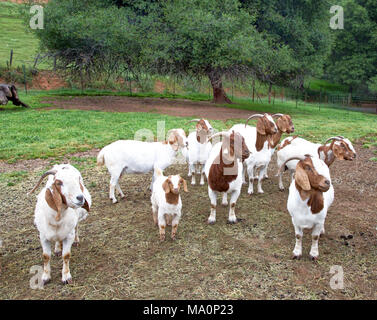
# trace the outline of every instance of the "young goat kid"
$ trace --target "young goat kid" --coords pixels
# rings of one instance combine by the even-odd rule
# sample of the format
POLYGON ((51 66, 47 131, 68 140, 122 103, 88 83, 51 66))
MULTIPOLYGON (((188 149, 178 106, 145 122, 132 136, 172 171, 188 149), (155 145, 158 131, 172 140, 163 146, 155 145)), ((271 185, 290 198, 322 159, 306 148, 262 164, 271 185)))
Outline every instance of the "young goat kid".
MULTIPOLYGON (((323 161, 318 158, 312 157, 308 154, 303 157, 294 157, 286 160, 286 162, 293 160, 300 160, 297 164, 294 179, 291 183, 289 190, 289 194, 287 204, 287 208, 291 216, 293 225, 295 230, 296 242, 293 252, 293 259, 300 259, 302 255, 302 238, 304 229, 312 229, 312 244, 310 252, 310 256, 312 260, 316 260, 319 256, 318 245, 319 235, 324 233, 324 225, 327 212, 333 201, 334 197, 334 190, 332 185, 328 166, 323 161)), ((283 163, 279 170, 282 171, 286 163, 283 163)))
POLYGON ((42 280, 45 285, 51 278, 50 264, 51 254, 51 242, 55 242, 55 255, 63 255, 62 283, 67 284, 72 282, 69 266, 69 262, 71 254, 71 247, 78 238, 78 222, 86 218, 91 206, 91 197, 84 185, 82 177, 79 171, 69 164, 63 164, 61 165, 56 165, 50 170, 44 173, 36 185, 29 194, 35 191, 45 177, 49 176, 48 181, 37 197, 34 222, 40 234, 40 239, 43 251, 43 260, 44 264, 42 280))
POLYGON ((216 214, 217 194, 222 192, 222 205, 226 206, 228 205, 227 194, 231 193, 229 216, 228 221, 233 224, 237 222, 235 211, 236 202, 240 194, 242 185, 242 174, 243 166, 242 162, 249 157, 250 153, 243 137, 240 133, 232 131, 234 132, 219 132, 209 138, 212 139, 218 136, 223 136, 223 141, 216 144, 212 149, 208 160, 205 166, 205 171, 208 183, 208 192, 211 204, 211 211, 207 222, 212 225, 216 220, 216 214))
MULTIPOLYGON (((132 140, 119 140, 104 147, 99 153, 97 159, 97 164, 101 165, 105 164, 111 176, 110 185, 109 196, 113 203, 117 202, 115 195, 115 187, 123 199, 125 196, 119 185, 119 178, 125 173, 135 174, 142 173, 147 173, 159 167, 163 170, 172 164, 177 154, 178 150, 186 145, 186 137, 183 129, 174 129, 169 132, 168 141, 160 142, 147 142, 132 140)), ((152 187, 153 189, 153 180, 152 187)))
MULTIPOLYGON (((293 175, 298 161, 287 161, 288 158, 295 157, 302 157, 306 154, 319 158, 325 162, 328 167, 337 159, 342 160, 347 160, 351 161, 356 158, 356 152, 351 142, 347 139, 341 136, 328 138, 323 145, 313 143, 301 138, 295 137, 288 137, 282 141, 278 148, 277 157, 277 164, 278 168, 284 163, 286 163, 285 169, 290 171, 291 175, 291 179, 293 179, 293 175), (331 141, 331 143, 327 142, 331 141)), ((278 174, 279 178, 279 189, 284 191, 284 186, 282 180, 282 175, 284 171, 280 171, 278 174)))
POLYGON ((196 122, 196 131, 190 133, 187 139, 188 143, 188 148, 186 147, 181 150, 187 162, 189 167, 188 176, 192 177, 191 184, 194 185, 196 184, 196 174, 200 174, 200 185, 204 185, 204 177, 205 173, 204 170, 205 164, 209 156, 210 152, 212 148, 212 143, 207 138, 213 134, 213 128, 207 120, 203 119, 194 119, 188 122, 196 122))
POLYGON ((161 242, 165 240, 165 231, 167 223, 167 220, 171 221, 172 227, 171 238, 175 240, 177 230, 181 215, 182 204, 179 192, 182 185, 185 192, 188 192, 186 181, 178 175, 164 177, 162 170, 157 167, 154 172, 155 178, 153 185, 153 191, 151 197, 153 219, 156 227, 158 224, 161 242), (169 219, 165 217, 169 215, 169 219))

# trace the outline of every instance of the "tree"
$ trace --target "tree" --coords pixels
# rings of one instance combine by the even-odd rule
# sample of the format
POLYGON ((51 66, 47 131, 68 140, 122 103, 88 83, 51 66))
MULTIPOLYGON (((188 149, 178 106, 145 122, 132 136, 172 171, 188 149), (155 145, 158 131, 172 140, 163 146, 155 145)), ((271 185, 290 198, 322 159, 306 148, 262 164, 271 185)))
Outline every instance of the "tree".
POLYGON ((350 97, 353 90, 365 86, 369 85, 371 90, 373 88, 377 74, 377 5, 375 1, 363 0, 345 0, 340 3, 344 9, 344 30, 334 30, 335 34, 335 41, 328 61, 326 70, 329 78, 334 81, 349 87, 350 97))
POLYGON ((161 15, 152 19, 152 26, 148 30, 149 36, 148 40, 149 46, 145 47, 144 54, 148 58, 151 65, 160 73, 187 74, 199 76, 207 76, 213 89, 214 103, 231 103, 224 90, 222 82, 224 75, 236 76, 249 72, 251 68, 263 63, 261 53, 268 50, 267 43, 257 32, 253 24, 254 18, 239 6, 239 2, 235 0, 225 0, 221 1, 213 0, 189 0, 185 1, 173 0, 164 3, 161 15))

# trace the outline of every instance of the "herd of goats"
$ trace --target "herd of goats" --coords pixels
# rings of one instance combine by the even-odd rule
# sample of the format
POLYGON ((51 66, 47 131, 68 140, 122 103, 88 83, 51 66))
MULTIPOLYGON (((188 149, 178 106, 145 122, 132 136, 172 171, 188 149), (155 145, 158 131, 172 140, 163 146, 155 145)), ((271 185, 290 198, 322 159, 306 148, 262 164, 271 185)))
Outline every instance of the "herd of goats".
MULTIPOLYGON (((110 180, 109 197, 113 203, 117 202, 115 189, 121 198, 125 196, 119 184, 120 177, 124 174, 153 173, 151 187, 151 200, 153 221, 159 229, 160 240, 164 242, 166 226, 171 224, 171 239, 175 239, 179 222, 181 217, 182 203, 180 195, 181 188, 187 193, 187 182, 179 175, 164 176, 163 170, 174 163, 180 151, 188 165, 188 173, 192 185, 196 185, 196 176, 200 175, 200 185, 204 185, 207 179, 210 207, 209 224, 214 224, 216 219, 217 195, 222 193, 222 206, 230 204, 228 222, 232 224, 237 222, 235 207, 243 184, 249 184, 247 193, 252 195, 254 180, 257 179, 257 193, 263 193, 262 185, 263 179, 267 178, 267 168, 276 149, 279 183, 279 189, 284 190, 282 175, 284 171, 289 171, 291 175, 287 208, 291 216, 295 232, 296 243, 293 252, 293 259, 299 259, 302 255, 302 238, 304 229, 312 229, 312 244, 310 252, 311 259, 315 260, 319 257, 318 242, 320 235, 324 233, 324 224, 327 212, 334 199, 334 191, 328 167, 336 160, 352 160, 357 156, 351 141, 341 136, 330 137, 324 144, 316 144, 295 136, 290 136, 280 141, 283 134, 290 134, 295 132, 291 117, 280 113, 271 115, 265 114, 252 114, 244 124, 236 124, 229 130, 216 133, 207 119, 194 119, 190 121, 196 123, 196 130, 186 136, 184 129, 173 129, 168 132, 167 141, 151 142, 132 140, 119 140, 104 147, 97 156, 97 164, 106 166, 111 176, 110 180), (249 119, 257 118, 256 127, 248 125, 249 119)), ((34 222, 39 232, 43 253, 43 269, 42 280, 44 285, 51 280, 50 260, 51 256, 51 242, 55 243, 55 255, 63 257, 62 282, 69 285, 72 281, 69 265, 71 253, 71 247, 79 244, 78 223, 86 218, 92 204, 91 196, 85 185, 80 172, 70 164, 59 164, 43 174, 29 194, 34 192, 45 178, 49 178, 37 197, 34 222)), ((9 87, 6 96, 18 96, 9 87)))

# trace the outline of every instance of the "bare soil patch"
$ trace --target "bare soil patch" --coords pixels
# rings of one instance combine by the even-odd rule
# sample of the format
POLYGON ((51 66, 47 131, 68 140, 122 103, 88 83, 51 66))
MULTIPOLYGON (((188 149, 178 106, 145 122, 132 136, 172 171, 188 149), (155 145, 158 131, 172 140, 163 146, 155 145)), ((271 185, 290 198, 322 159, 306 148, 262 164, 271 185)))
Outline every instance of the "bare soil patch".
POLYGON ((203 117, 214 120, 225 120, 235 118, 244 118, 256 112, 217 106, 207 101, 194 101, 182 99, 176 99, 172 100, 159 98, 145 98, 106 96, 99 97, 76 97, 60 99, 47 99, 42 103, 51 103, 55 106, 51 108, 94 110, 116 112, 153 112, 161 114, 167 114, 172 116, 189 117, 203 117))

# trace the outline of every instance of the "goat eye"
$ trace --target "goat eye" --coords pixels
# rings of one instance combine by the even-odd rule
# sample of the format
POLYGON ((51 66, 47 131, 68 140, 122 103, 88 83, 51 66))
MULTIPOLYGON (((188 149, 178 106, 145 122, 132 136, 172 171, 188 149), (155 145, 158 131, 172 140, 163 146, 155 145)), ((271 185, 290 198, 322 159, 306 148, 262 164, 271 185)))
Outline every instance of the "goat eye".
POLYGON ((57 185, 60 186, 64 185, 63 184, 61 181, 57 181, 57 185))

